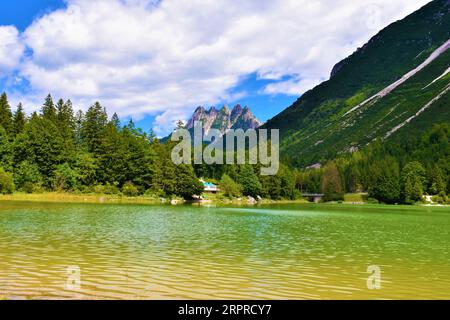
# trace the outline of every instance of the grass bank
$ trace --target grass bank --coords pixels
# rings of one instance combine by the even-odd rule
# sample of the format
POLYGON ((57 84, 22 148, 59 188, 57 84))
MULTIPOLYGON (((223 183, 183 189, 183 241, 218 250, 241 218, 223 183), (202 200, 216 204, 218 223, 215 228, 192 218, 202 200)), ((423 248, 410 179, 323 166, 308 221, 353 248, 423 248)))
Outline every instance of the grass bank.
MULTIPOLYGON (((157 198, 145 196, 129 197, 121 195, 87 194, 82 194, 58 192, 47 192, 45 193, 35 193, 31 194, 25 193, 16 193, 8 195, 0 195, 0 201, 19 201, 42 202, 78 203, 115 204, 182 204, 186 202, 179 198, 174 199, 162 198, 157 198)), ((206 195, 203 203, 230 205, 245 205, 252 204, 247 197, 238 198, 236 199, 229 199, 219 195, 206 195)), ((258 204, 278 204, 301 203, 307 203, 309 202, 303 199, 293 200, 278 200, 262 199, 258 204)))

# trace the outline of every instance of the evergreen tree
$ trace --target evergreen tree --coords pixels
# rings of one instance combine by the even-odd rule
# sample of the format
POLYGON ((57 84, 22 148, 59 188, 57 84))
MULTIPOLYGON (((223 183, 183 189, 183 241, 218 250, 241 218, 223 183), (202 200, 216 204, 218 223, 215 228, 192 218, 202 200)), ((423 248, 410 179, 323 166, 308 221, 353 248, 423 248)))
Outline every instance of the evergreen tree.
POLYGON ((98 155, 102 140, 105 136, 105 129, 108 122, 108 118, 106 112, 98 101, 94 105, 89 108, 81 125, 81 138, 86 146, 88 151, 94 153, 94 155, 98 155))
POLYGON ((28 161, 37 165, 41 174, 44 177, 46 186, 50 186, 51 183, 52 173, 61 162, 64 149, 64 145, 62 137, 54 122, 38 116, 34 114, 26 125, 23 132, 17 136, 14 142, 14 163, 20 163, 23 161, 28 161))
POLYGON ((329 163, 324 169, 322 178, 321 189, 322 193, 324 193, 324 201, 334 201, 343 199, 343 193, 342 182, 340 174, 335 163, 329 163))
POLYGON ((203 191, 204 187, 203 185, 196 176, 193 169, 191 165, 183 165, 183 164, 176 167, 176 189, 175 193, 185 199, 191 199, 195 195, 200 195, 203 191))
POLYGON ((42 114, 43 118, 51 121, 55 123, 56 121, 56 109, 51 95, 49 94, 46 98, 44 104, 42 108, 42 114))
POLYGON ((370 167, 369 172, 371 179, 370 185, 368 189, 370 196, 384 203, 390 204, 394 204, 400 202, 400 189, 399 166, 398 162, 395 158, 387 157, 387 158, 380 160, 376 162, 370 167))
POLYGON ((60 129, 63 136, 67 138, 73 139, 75 133, 76 127, 76 120, 74 115, 73 108, 71 100, 64 102, 61 98, 57 104, 57 114, 58 126, 60 129))
POLYGON ((111 119, 112 124, 116 127, 117 130, 119 130, 121 125, 120 122, 120 120, 117 114, 118 113, 114 113, 111 119))
POLYGON ((444 176, 441 169, 437 166, 433 166, 429 174, 430 178, 430 182, 429 191, 432 195, 437 195, 442 193, 446 193, 446 183, 444 179, 444 176))
POLYGON ((11 133, 12 129, 12 114, 11 110, 6 93, 3 93, 0 97, 0 126, 2 126, 5 130, 7 134, 11 133))
POLYGON ((425 176, 425 170, 420 162, 415 161, 409 163, 403 168, 401 176, 402 195, 405 203, 413 203, 422 200, 424 192, 425 176))
POLYGON ((240 171, 239 182, 242 187, 243 194, 247 196, 251 196, 255 198, 260 195, 262 190, 262 186, 260 182, 251 165, 242 165, 240 169, 240 171))
POLYGON ((19 103, 13 117, 13 131, 14 135, 16 135, 22 132, 24 128, 26 122, 25 113, 24 114, 22 103, 19 103))
POLYGON ((38 167, 35 163, 31 163, 27 161, 22 161, 17 167, 14 171, 14 178, 16 186, 21 190, 30 193, 34 192, 37 188, 39 190, 43 183, 43 180, 38 167))
POLYGON ((0 127, 0 167, 5 169, 9 171, 12 167, 13 162, 11 149, 12 147, 5 129, 1 126, 0 127))

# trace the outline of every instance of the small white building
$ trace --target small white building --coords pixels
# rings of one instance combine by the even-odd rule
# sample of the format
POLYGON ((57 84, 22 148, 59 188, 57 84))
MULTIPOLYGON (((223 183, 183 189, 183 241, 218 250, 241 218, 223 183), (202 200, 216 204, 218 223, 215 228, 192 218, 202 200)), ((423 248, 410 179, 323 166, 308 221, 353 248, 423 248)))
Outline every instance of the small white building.
POLYGON ((204 187, 204 192, 215 193, 217 193, 219 190, 219 188, 214 184, 210 182, 208 182, 202 179, 200 179, 200 183, 201 181, 204 187))

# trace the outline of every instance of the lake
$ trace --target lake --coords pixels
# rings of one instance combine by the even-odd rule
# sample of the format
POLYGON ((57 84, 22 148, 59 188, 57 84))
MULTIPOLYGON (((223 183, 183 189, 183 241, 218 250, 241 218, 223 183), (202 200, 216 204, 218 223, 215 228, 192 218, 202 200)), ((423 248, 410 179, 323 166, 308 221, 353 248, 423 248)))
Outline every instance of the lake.
POLYGON ((236 208, 223 207, 113 205, 13 202, 0 202, 0 298, 13 299, 360 299, 450 299, 450 208, 382 206, 316 205, 302 204, 236 208))

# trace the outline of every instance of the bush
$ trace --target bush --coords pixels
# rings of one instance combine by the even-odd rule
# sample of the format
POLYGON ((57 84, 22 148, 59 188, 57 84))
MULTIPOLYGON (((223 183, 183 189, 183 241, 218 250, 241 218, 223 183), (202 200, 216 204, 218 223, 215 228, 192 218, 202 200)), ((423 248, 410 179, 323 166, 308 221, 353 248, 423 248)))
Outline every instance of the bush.
POLYGON ((260 195, 262 190, 262 186, 259 180, 252 167, 253 166, 247 165, 243 165, 240 169, 239 182, 242 187, 242 191, 245 196, 250 196, 255 198, 260 195))
POLYGON ((38 182, 39 183, 25 182, 22 187, 21 190, 25 192, 30 194, 33 193, 39 193, 44 191, 44 189, 42 185, 42 183, 38 182))
POLYGON ((122 193, 127 196, 132 197, 134 197, 138 195, 139 194, 139 190, 138 189, 133 183, 129 182, 126 182, 122 188, 122 193))
POLYGON ((43 180, 38 167, 35 163, 31 163, 27 161, 22 161, 14 171, 14 180, 17 187, 23 191, 27 193, 31 193, 36 192, 42 189, 43 180))
POLYGON ((226 174, 224 174, 220 182, 220 188, 223 193, 224 196, 230 198, 237 197, 241 196, 242 192, 241 191, 241 186, 237 183, 230 177, 226 174))
POLYGON ((147 189, 144 194, 144 196, 149 197, 147 198, 152 198, 156 199, 160 198, 164 198, 167 196, 164 191, 165 190, 160 189, 156 190, 152 188, 151 189, 147 189))
POLYGON ((107 183, 104 187, 104 189, 103 193, 109 195, 115 195, 120 193, 119 189, 116 184, 111 184, 107 183))
POLYGON ((99 194, 105 194, 105 186, 101 184, 97 185, 93 187, 93 192, 99 194))
POLYGON ((3 194, 12 194, 15 190, 15 186, 12 174, 7 172, 2 168, 0 168, 0 193, 3 194))
POLYGON ((55 190, 60 191, 64 190, 67 191, 72 191, 76 189, 77 185, 77 180, 78 176, 77 172, 70 167, 66 162, 65 164, 59 165, 53 173, 52 180, 52 185, 55 190))
POLYGON ((114 184, 110 184, 108 183, 105 185, 100 184, 93 187, 92 190, 93 192, 98 194, 113 195, 119 194, 120 192, 119 188, 114 184))

